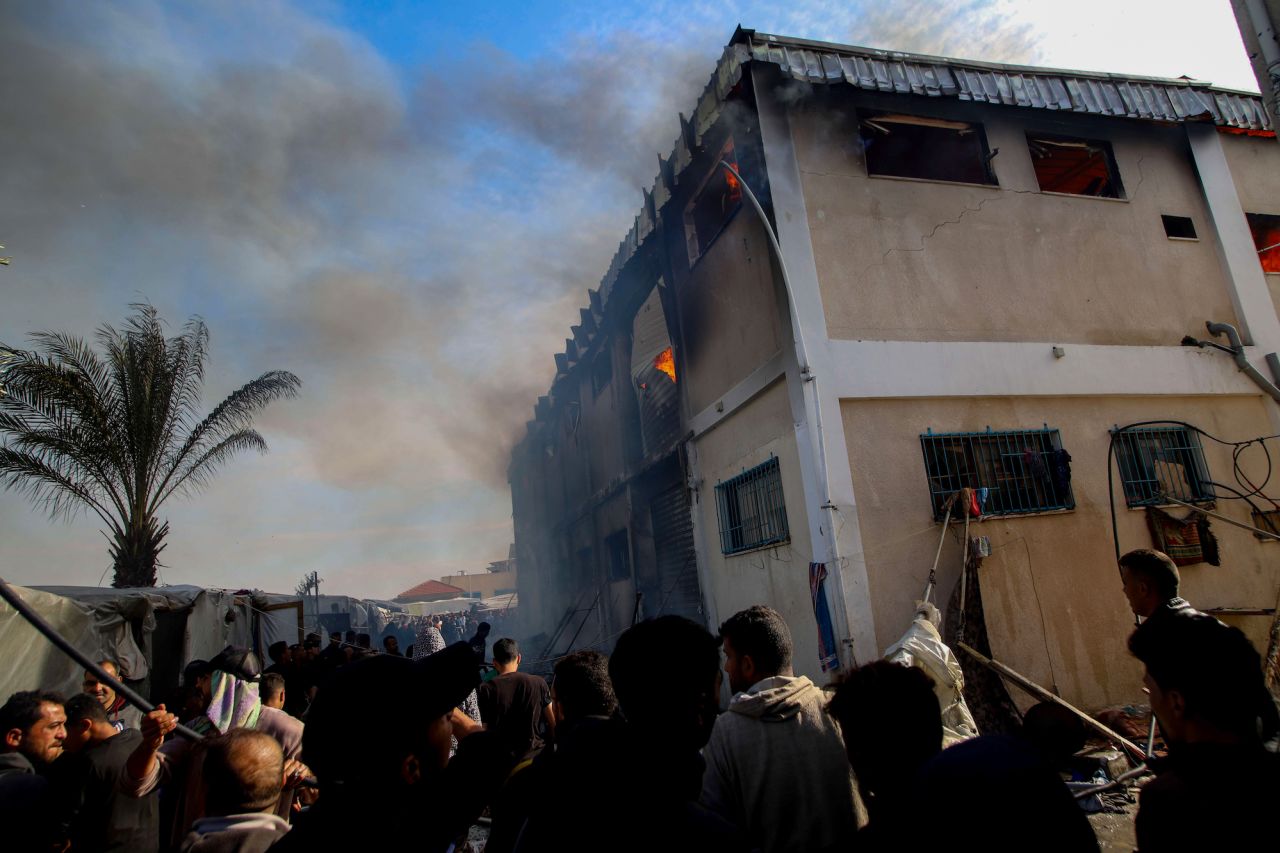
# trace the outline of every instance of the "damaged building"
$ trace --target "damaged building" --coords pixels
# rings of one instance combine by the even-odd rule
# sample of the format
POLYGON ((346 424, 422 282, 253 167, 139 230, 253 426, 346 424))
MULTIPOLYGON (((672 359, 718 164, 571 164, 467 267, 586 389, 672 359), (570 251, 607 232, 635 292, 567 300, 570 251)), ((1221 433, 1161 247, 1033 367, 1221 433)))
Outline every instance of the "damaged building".
POLYGON ((1159 534, 1178 540, 1187 598, 1236 625, 1265 649, 1280 587, 1276 544, 1215 521, 1220 565, 1211 565, 1207 534, 1198 552, 1178 499, 1253 526, 1272 523, 1267 443, 1225 444, 1280 433, 1280 410, 1267 387, 1279 348, 1280 226, 1280 149, 1260 97, 1189 79, 1155 79, 946 59, 806 41, 738 29, 674 145, 600 285, 590 293, 510 464, 522 621, 549 656, 587 645, 604 649, 637 618, 677 612, 714 628, 740 608, 764 602, 783 612, 793 630, 796 671, 826 681, 823 671, 875 659, 907 628, 938 552, 937 591, 944 610, 961 574, 963 532, 942 535, 955 493, 969 487, 982 519, 971 519, 988 637, 995 656, 1078 705, 1093 707, 1139 698, 1140 671, 1123 646, 1133 621, 1121 593, 1114 548, 1152 547, 1159 534))

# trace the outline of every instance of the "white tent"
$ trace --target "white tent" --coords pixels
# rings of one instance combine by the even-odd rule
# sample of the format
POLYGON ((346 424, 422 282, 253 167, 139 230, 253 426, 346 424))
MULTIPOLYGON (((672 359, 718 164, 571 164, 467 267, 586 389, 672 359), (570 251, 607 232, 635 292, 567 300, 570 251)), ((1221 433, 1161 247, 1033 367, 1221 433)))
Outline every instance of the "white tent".
MULTIPOLYGON (((80 650, 92 658, 116 660, 126 681, 140 683, 155 699, 175 684, 182 669, 190 660, 210 659, 228 645, 255 648, 261 655, 272 642, 282 639, 292 643, 301 640, 302 604, 298 596, 207 589, 191 586, 116 589, 112 588, 55 586, 34 588, 13 587, 16 593, 80 650)), ((56 649, 7 604, 0 604, 0 699, 16 691, 40 687, 70 693, 79 691, 82 674, 80 667, 56 649)))

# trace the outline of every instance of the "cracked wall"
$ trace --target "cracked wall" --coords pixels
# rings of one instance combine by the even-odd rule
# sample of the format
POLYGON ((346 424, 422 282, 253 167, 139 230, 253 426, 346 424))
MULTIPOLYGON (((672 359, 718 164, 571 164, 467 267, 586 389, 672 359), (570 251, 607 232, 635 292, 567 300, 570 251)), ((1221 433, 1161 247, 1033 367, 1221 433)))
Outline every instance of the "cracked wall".
POLYGON ((1210 317, 1236 322, 1183 129, 1070 114, 1059 117, 976 104, 924 102, 920 98, 832 91, 819 93, 794 107, 792 122, 829 333, 834 339, 1036 341, 1071 343, 1155 345, 1175 343, 1210 317), (983 123, 999 187, 866 176, 853 110, 856 106, 983 123), (1028 131, 1110 140, 1126 192, 1123 201, 1039 192, 1026 141, 1028 131), (1201 237, 1197 242, 1170 241, 1162 229, 1161 213, 1191 216, 1201 237))

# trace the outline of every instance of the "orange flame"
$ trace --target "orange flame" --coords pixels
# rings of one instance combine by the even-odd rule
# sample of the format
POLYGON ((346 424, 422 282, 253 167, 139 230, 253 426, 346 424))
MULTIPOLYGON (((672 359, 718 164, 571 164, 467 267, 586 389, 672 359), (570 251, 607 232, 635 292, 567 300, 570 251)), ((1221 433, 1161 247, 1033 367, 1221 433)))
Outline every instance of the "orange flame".
POLYGON ((673 355, 673 347, 668 347, 655 357, 653 364, 654 368, 667 375, 673 383, 676 382, 676 373, 673 355))

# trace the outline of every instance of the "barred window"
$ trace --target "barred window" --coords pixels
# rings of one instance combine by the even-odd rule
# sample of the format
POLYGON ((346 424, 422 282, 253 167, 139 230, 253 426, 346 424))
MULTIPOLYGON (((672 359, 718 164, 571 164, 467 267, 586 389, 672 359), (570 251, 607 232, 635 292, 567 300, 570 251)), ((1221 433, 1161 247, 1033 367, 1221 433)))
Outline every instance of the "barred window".
POLYGON ((1181 427, 1112 429, 1115 446, 1115 453, 1127 503, 1130 507, 1161 504, 1165 495, 1187 503, 1213 501, 1213 491, 1198 434, 1194 431, 1181 427))
POLYGON ((1071 485, 1070 455, 1062 447, 1059 430, 1046 427, 1038 430, 935 433, 931 430, 920 436, 934 517, 940 521, 946 516, 946 502, 963 487, 975 489, 983 515, 1009 515, 1071 509, 1075 506, 1071 485))
POLYGON ((789 541, 789 533, 778 460, 772 456, 768 461, 716 486, 716 495, 722 553, 728 555, 789 541))

